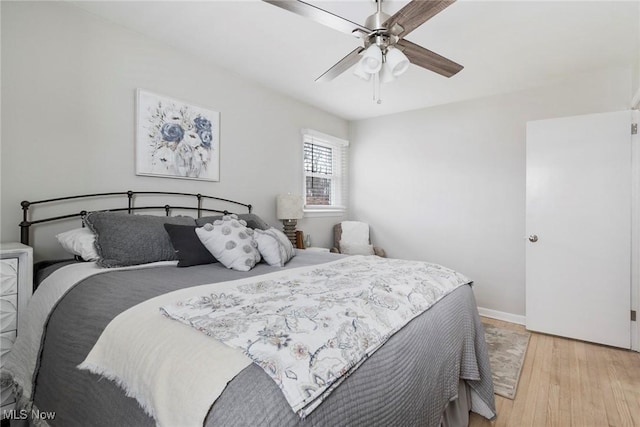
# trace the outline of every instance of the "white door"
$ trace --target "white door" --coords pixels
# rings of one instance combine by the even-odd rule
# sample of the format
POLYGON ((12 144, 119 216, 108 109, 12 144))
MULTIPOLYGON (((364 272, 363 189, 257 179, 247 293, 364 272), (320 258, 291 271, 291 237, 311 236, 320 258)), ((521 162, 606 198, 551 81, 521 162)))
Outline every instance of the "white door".
POLYGON ((531 330, 630 349, 631 235, 631 111, 616 112, 529 122, 527 126, 526 159, 527 168, 526 181, 526 327, 531 330))

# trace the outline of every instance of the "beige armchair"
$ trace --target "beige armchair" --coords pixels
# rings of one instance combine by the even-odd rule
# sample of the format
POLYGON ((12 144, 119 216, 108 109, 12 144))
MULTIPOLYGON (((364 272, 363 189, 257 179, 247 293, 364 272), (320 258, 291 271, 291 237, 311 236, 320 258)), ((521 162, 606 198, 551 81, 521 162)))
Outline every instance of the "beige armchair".
POLYGON ((334 253, 372 255, 374 254, 381 257, 385 257, 386 255, 384 250, 371 244, 369 233, 369 225, 365 223, 356 221, 344 221, 334 226, 334 246, 330 251, 334 253))

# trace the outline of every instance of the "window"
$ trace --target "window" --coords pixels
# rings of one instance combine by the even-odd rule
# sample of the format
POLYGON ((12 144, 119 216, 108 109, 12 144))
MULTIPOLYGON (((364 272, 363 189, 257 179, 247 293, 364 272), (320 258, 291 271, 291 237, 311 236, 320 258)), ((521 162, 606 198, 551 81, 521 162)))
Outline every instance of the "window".
POLYGON ((346 210, 347 200, 347 185, 348 141, 305 128, 302 132, 303 136, 303 177, 305 200, 305 212, 337 212, 346 210))

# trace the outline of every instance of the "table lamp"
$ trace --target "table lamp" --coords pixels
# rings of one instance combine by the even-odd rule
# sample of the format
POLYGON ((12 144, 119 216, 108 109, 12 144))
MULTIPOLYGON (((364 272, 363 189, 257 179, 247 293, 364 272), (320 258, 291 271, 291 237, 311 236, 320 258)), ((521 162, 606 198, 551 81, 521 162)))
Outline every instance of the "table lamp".
POLYGON ((297 220, 303 218, 303 200, 302 196, 290 194, 282 194, 277 196, 276 204, 277 206, 277 218, 283 222, 285 235, 286 235, 295 247, 296 245, 296 230, 297 220))

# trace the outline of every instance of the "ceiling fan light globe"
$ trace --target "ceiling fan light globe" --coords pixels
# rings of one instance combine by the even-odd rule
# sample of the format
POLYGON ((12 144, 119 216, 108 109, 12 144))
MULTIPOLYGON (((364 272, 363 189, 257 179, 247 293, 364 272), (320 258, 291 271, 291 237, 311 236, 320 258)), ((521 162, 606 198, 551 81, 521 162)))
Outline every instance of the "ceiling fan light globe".
POLYGON ((398 77, 405 73, 408 70, 409 66, 409 61, 407 61, 397 65, 393 68, 392 73, 394 77, 398 77))
POLYGON ((363 72, 370 74, 374 74, 380 71, 382 64, 382 52, 377 45, 372 44, 372 45, 368 47, 364 53, 362 58, 359 62, 363 72))
POLYGON ((399 49, 390 47, 385 55, 386 63, 389 67, 394 77, 397 77, 401 75, 406 72, 410 64, 410 62, 404 53, 399 49))
POLYGON ((381 83, 389 83, 395 80, 395 75, 393 74, 393 70, 389 64, 388 62, 385 62, 382 67, 380 71, 379 77, 381 83))
POLYGON ((365 58, 364 61, 364 68, 367 70, 371 70, 372 73, 376 72, 380 67, 381 62, 374 58, 365 58))
POLYGON ((354 69, 353 74, 361 79, 365 81, 369 81, 371 78, 372 74, 367 73, 363 71, 362 67, 361 62, 359 62, 355 65, 354 69))

